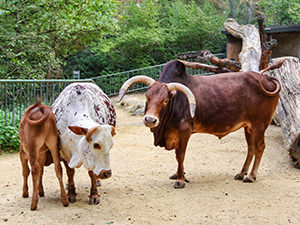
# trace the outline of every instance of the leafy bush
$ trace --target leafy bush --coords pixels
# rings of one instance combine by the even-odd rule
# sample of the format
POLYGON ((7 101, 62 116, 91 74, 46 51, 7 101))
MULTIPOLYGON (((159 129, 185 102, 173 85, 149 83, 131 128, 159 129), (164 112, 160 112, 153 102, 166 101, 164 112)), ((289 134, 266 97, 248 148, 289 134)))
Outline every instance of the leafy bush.
MULTIPOLYGON (((20 142, 18 134, 18 128, 10 125, 8 126, 1 126, 0 129, 0 151, 9 152, 17 151, 19 150, 20 142)), ((0 124, 4 124, 2 122, 0 119, 0 124)))
POLYGON ((223 9, 215 7, 213 3, 204 1, 200 3, 193 1, 178 0, 174 1, 163 0, 159 1, 153 0, 144 0, 139 3, 132 1, 124 1, 119 11, 119 24, 120 28, 117 32, 98 40, 95 44, 73 56, 69 57, 64 68, 65 76, 70 78, 73 70, 81 70, 82 77, 96 76, 119 72, 164 63, 176 57, 178 53, 203 49, 208 49, 216 53, 224 51, 225 47, 225 35, 221 34, 226 15, 223 9))

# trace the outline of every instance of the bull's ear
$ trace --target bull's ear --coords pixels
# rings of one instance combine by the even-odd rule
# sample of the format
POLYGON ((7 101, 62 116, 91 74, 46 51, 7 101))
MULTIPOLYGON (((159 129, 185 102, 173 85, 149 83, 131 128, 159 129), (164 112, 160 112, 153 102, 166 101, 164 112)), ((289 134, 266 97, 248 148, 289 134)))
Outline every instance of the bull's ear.
POLYGON ((170 93, 170 99, 174 97, 176 97, 174 96, 178 93, 177 92, 176 90, 172 90, 170 93))
POLYGON ((111 129, 112 127, 111 131, 111 135, 114 136, 116 135, 115 127, 112 126, 111 129))
POLYGON ((69 129, 74 133, 78 135, 86 135, 88 131, 88 129, 86 128, 75 126, 68 126, 69 129))

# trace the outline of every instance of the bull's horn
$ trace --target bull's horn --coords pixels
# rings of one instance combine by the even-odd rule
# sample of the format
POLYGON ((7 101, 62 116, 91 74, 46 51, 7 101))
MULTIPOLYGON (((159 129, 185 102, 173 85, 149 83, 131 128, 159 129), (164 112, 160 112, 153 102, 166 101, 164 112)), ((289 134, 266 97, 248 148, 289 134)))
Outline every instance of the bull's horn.
POLYGON ((187 97, 189 102, 190 108, 191 117, 194 118, 195 114, 196 106, 196 101, 194 96, 190 89, 184 85, 179 83, 169 83, 167 84, 168 90, 177 90, 183 92, 187 97))
POLYGON ((118 99, 117 101, 120 102, 123 98, 125 94, 129 87, 136 83, 144 83, 149 86, 152 86, 155 82, 155 80, 147 76, 142 75, 138 75, 129 79, 125 82, 123 84, 121 88, 120 89, 118 99))

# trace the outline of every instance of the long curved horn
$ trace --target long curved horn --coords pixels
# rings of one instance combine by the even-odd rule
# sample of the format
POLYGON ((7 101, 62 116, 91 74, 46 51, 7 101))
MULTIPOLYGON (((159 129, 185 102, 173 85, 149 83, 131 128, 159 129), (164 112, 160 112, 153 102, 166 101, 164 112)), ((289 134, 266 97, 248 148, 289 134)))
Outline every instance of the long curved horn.
POLYGON ((144 83, 149 86, 152 86, 155 82, 155 80, 147 76, 142 75, 138 75, 129 79, 125 82, 123 84, 121 88, 120 89, 118 99, 117 101, 120 102, 123 98, 125 94, 129 87, 136 83, 144 83))
POLYGON ((196 106, 196 102, 195 97, 191 90, 189 88, 182 84, 178 83, 168 83, 167 86, 169 91, 173 90, 177 90, 180 91, 184 93, 188 99, 190 108, 191 117, 194 118, 195 114, 196 106))

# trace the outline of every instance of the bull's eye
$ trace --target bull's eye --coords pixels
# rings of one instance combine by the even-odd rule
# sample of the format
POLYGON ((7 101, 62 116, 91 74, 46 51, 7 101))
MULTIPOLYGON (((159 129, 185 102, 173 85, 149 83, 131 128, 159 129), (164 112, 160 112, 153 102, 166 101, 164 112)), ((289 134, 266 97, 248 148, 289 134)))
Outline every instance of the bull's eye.
POLYGON ((94 148, 98 150, 101 150, 101 147, 98 143, 94 143, 94 148))
POLYGON ((167 105, 169 101, 169 99, 165 99, 163 102, 164 105, 167 105))

